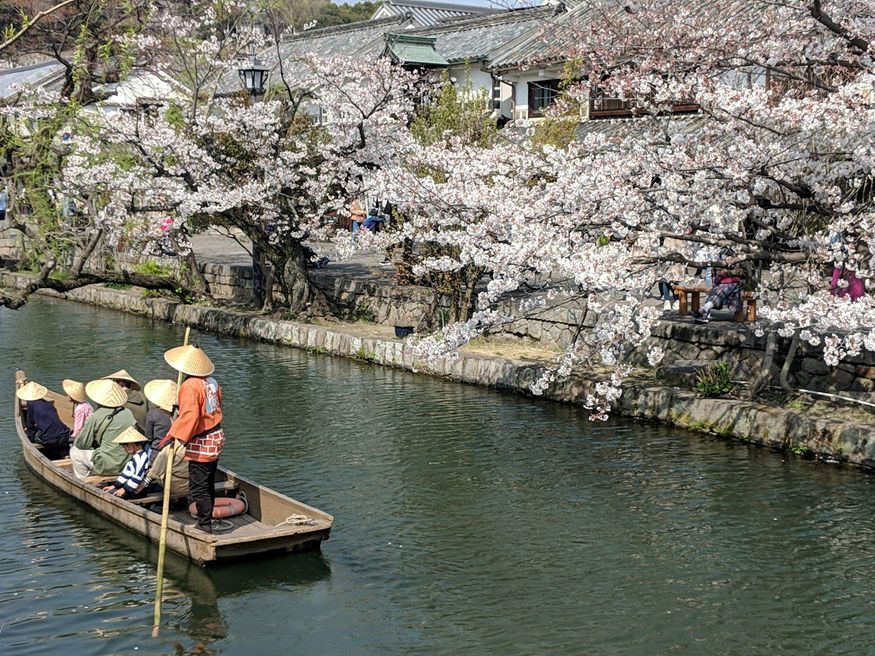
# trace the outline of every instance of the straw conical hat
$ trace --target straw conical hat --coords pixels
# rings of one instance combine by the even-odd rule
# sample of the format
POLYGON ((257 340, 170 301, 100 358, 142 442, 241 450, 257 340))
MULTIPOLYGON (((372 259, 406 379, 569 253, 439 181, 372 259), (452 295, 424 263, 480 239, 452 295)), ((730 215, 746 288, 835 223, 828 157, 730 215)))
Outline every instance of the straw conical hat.
POLYGON ((165 352, 164 357, 166 362, 172 367, 178 371, 191 376, 207 376, 214 372, 214 366, 211 361, 201 349, 192 345, 186 345, 173 348, 165 352))
POLYGON ((121 380, 125 380, 131 383, 131 388, 135 390, 140 390, 142 386, 125 370, 123 369, 103 377, 105 379, 115 380, 116 381, 121 380))
POLYGON ((168 411, 172 411, 173 407, 177 404, 178 386, 174 381, 166 379, 158 379, 147 382, 143 390, 147 399, 153 404, 168 411))
POLYGON ((45 387, 33 381, 27 383, 23 386, 16 390, 16 397, 25 401, 33 401, 41 399, 48 393, 48 389, 45 387))
POLYGON ((64 379, 62 382, 62 386, 65 392, 75 401, 81 403, 86 401, 85 385, 81 382, 70 379, 64 379))
POLYGON ((92 381, 86 384, 85 389, 87 396, 100 405, 107 407, 114 408, 123 406, 127 401, 127 395, 124 389, 114 381, 109 379, 104 378, 92 381))
POLYGON ((149 439, 142 434, 134 427, 130 426, 125 429, 117 436, 113 440, 114 443, 122 444, 127 443, 145 442, 149 439))

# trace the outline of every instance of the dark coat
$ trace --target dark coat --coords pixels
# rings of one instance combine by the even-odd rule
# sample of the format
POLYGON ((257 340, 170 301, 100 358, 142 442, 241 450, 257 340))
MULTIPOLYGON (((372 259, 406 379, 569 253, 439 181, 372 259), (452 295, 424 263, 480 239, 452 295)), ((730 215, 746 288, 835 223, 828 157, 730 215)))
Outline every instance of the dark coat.
POLYGON ((47 446, 64 445, 68 443, 71 433, 70 428, 61 421, 53 404, 46 400, 42 399, 27 402, 26 423, 26 432, 30 441, 47 446))
POLYGON ((141 391, 132 389, 126 389, 127 396, 128 400, 124 407, 130 410, 134 417, 136 422, 136 426, 137 430, 144 434, 146 429, 146 421, 147 409, 146 400, 141 391))

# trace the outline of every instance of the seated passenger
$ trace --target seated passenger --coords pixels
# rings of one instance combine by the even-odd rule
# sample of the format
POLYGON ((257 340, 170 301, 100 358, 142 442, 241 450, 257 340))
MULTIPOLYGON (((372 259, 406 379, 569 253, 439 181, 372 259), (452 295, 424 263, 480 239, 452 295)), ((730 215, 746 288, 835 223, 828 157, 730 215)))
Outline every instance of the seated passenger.
POLYGON ((146 413, 145 424, 145 435, 149 442, 150 462, 154 462, 158 454, 158 446, 169 430, 172 422, 173 409, 177 402, 178 386, 174 381, 167 379, 150 380, 145 386, 144 391, 145 397, 154 406, 146 413))
POLYGON ((103 377, 103 379, 108 379, 113 381, 120 385, 125 391, 127 395, 127 399, 125 406, 134 415, 138 431, 145 432, 145 420, 147 412, 146 400, 141 391, 141 386, 126 370, 122 369, 112 374, 103 377))
POLYGON ((84 384, 78 381, 67 379, 62 380, 62 386, 68 397, 74 403, 74 425, 70 436, 75 439, 81 431, 86 420, 93 412, 93 407, 87 402, 84 384))
MULTIPOLYGON (((189 469, 185 456, 186 450, 181 445, 176 452, 174 459, 170 494, 173 499, 181 499, 186 506, 189 489, 189 469)), ((166 446, 159 451, 147 473, 144 482, 144 494, 152 494, 162 492, 166 471, 166 463, 171 449, 166 446)))
POLYGON ((88 383, 85 388, 87 395, 98 407, 86 421, 70 450, 74 474, 81 479, 91 475, 116 475, 120 473, 129 457, 122 446, 113 442, 114 438, 136 423, 133 414, 124 405, 127 399, 124 389, 112 380, 100 379, 88 383))
POLYGON ((69 446, 70 430, 68 426, 62 422, 53 404, 44 398, 48 392, 47 388, 35 382, 31 381, 16 389, 16 397, 27 402, 25 428, 28 439, 32 442, 43 446, 43 454, 50 459, 58 459, 66 457, 69 446))
POLYGON ((144 488, 144 480, 149 464, 149 450, 143 449, 148 439, 133 427, 128 427, 113 439, 113 443, 122 445, 123 449, 130 457, 119 476, 113 483, 102 488, 104 492, 109 492, 118 497, 125 498, 131 498, 141 496, 141 492, 144 488))

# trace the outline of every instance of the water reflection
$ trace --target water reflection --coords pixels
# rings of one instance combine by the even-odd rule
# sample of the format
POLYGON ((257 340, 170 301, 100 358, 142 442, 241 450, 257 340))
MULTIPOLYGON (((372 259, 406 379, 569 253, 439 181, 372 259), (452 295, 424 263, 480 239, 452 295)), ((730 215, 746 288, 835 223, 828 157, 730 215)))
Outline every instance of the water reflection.
MULTIPOLYGON (((98 515, 92 509, 65 496, 38 478, 21 461, 16 471, 25 499, 23 546, 30 554, 31 567, 44 571, 37 578, 47 578, 44 594, 50 595, 65 585, 59 582, 65 571, 89 564, 90 601, 79 609, 71 608, 68 612, 86 611, 92 621, 86 631, 106 641, 127 636, 133 631, 147 636, 150 629, 154 599, 154 579, 158 555, 158 546, 98 515), (88 558, 99 553, 101 558, 88 558)), ((252 562, 244 561, 207 570, 168 550, 166 557, 161 643, 177 654, 217 654, 222 652, 213 645, 227 637, 229 622, 222 609, 234 606, 225 602, 255 593, 306 587, 331 576, 330 566, 320 551, 275 556, 252 562)), ((40 585, 32 591, 40 596, 40 585)))
MULTIPOLYGON (((23 469, 9 418, 0 412, 0 452, 15 455, 0 460, 0 653, 28 656, 59 653, 142 654, 195 653, 238 654, 316 653, 328 655, 447 654, 654 656, 714 654, 822 654, 855 656, 870 652, 875 618, 869 611, 875 587, 868 573, 875 567, 875 478, 853 471, 825 468, 764 450, 644 423, 617 420, 593 426, 581 410, 354 362, 229 338, 197 335, 222 374, 230 439, 224 458, 226 466, 338 517, 324 551, 203 571, 171 554, 161 641, 150 641, 155 547, 48 488, 23 469)), ((180 340, 181 328, 88 307, 37 299, 10 321, 0 313, 0 357, 9 375, 0 377, 0 402, 11 397, 11 370, 18 364, 52 386, 73 371, 97 375, 123 367, 141 376, 165 372, 160 353, 180 340)))

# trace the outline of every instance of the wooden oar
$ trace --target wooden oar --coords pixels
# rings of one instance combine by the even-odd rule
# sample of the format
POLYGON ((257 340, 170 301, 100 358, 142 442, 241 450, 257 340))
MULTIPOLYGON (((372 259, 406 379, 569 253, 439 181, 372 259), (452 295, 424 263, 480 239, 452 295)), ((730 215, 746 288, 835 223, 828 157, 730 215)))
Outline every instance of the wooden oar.
MULTIPOLYGON (((177 451, 176 440, 166 446, 170 451, 165 470, 162 509, 162 517, 159 541, 158 565, 156 577, 156 593, 152 637, 157 638, 160 632, 161 609, 163 590, 163 577, 166 548, 166 539, 169 516, 170 498, 170 490, 172 481, 173 467, 177 451)), ((184 335, 183 347, 188 344, 190 331, 190 327, 186 327, 184 335)), ((177 379, 177 391, 181 385, 183 374, 180 370, 177 379)))

